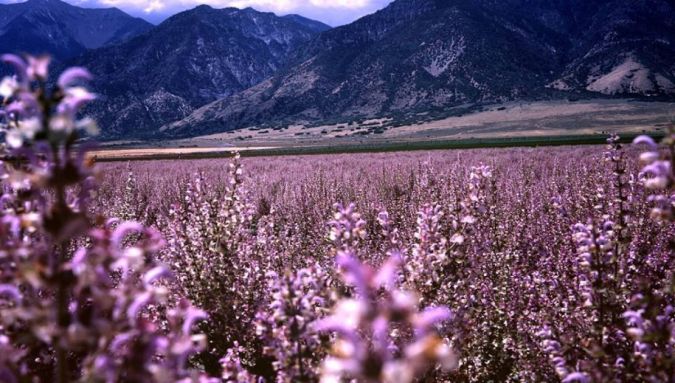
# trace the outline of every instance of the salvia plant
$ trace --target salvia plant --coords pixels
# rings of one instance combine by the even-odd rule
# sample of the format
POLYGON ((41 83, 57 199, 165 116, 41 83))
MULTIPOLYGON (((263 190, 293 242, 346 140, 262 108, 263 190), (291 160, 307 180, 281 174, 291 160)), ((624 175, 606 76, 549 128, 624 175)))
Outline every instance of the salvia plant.
POLYGON ((153 259, 164 243, 158 232, 134 222, 122 222, 89 214, 88 206, 95 183, 96 174, 84 151, 74 146, 78 130, 92 122, 76 118, 78 110, 95 97, 82 86, 92 76, 82 68, 67 69, 53 85, 48 76, 49 58, 6 55, 1 60, 16 67, 17 75, 2 81, 4 104, 3 117, 6 142, 6 151, 3 162, 2 239, 0 262, 0 337, 4 350, 0 371, 3 381, 107 381, 171 381, 200 379, 200 373, 190 367, 189 358, 204 346, 204 337, 193 332, 195 323, 207 316, 184 300, 171 302, 162 281, 171 279, 171 271, 153 259))
MULTIPOLYGON (((336 255, 336 268, 340 270, 345 287, 344 297, 337 302, 333 315, 314 323, 317 331, 332 331, 337 334, 330 356, 323 361, 321 382, 339 382, 342 378, 382 382, 413 382, 418 376, 436 363, 448 370, 456 366, 456 357, 449 345, 437 334, 435 325, 450 319, 451 313, 447 307, 429 307, 421 311, 418 307, 418 298, 414 293, 399 289, 401 258, 400 250, 395 247, 387 252, 387 259, 377 271, 359 260, 359 244, 367 235, 364 230, 364 223, 353 204, 346 207, 336 205, 335 220, 331 221, 330 238, 333 242, 336 255)), ((388 234, 386 217, 387 213, 383 212, 378 215, 383 228, 383 234, 388 234)))
POLYGON ((83 68, 66 69, 57 79, 49 77, 49 58, 7 55, 1 58, 17 72, 0 83, 3 135, 0 210, 0 382, 392 382, 672 382, 675 375, 675 213, 675 179, 673 168, 675 132, 669 131, 660 143, 644 135, 628 146, 612 134, 604 151, 595 147, 489 150, 244 159, 96 164, 86 152, 97 125, 81 115, 82 108, 96 99, 86 86, 92 75, 83 68))

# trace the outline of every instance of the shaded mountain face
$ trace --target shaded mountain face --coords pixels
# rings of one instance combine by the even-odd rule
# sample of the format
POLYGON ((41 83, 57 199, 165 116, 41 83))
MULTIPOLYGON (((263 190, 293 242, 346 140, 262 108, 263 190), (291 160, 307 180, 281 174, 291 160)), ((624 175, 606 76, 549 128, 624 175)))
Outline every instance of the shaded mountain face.
POLYGON ((316 33, 324 32, 332 28, 331 27, 321 22, 307 18, 303 17, 304 16, 293 14, 283 16, 283 18, 304 26, 308 29, 316 33))
POLYGON ((166 134, 177 136, 192 136, 252 126, 316 122, 388 115, 407 115, 472 103, 587 96, 595 94, 618 95, 673 95, 675 78, 675 10, 671 0, 397 0, 385 9, 345 26, 325 32, 296 51, 288 67, 271 78, 247 90, 224 98, 199 109, 183 120, 163 127, 166 134))
POLYGON ((155 133, 163 124, 186 117, 197 107, 248 88, 271 76, 285 64, 292 51, 309 40, 319 31, 329 28, 323 24, 299 17, 279 17, 271 13, 263 13, 250 9, 214 9, 208 6, 199 7, 173 16, 149 32, 122 44, 91 51, 69 64, 87 67, 94 75, 93 89, 100 95, 100 100, 92 105, 88 111, 99 121, 105 136, 135 136, 155 133))
POLYGON ((0 5, 0 52, 11 53, 49 54, 58 59, 64 59, 78 55, 89 49, 97 48, 127 40, 152 28, 151 24, 141 19, 132 17, 116 8, 104 9, 88 9, 76 7, 59 0, 30 0, 24 3, 0 5))

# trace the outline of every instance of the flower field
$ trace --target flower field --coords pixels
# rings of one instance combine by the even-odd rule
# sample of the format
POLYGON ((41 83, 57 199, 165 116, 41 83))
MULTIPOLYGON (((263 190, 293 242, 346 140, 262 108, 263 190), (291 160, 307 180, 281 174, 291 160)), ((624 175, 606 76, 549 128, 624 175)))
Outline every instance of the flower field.
POLYGON ((85 147, 74 145, 78 132, 93 124, 76 113, 92 97, 81 84, 91 76, 82 68, 67 70, 50 89, 45 62, 4 55, 17 69, 19 76, 3 82, 5 143, 0 223, 0 382, 575 382, 672 382, 675 375, 675 194, 672 164, 674 145, 672 133, 660 145, 644 135, 626 147, 610 136, 607 146, 419 152, 182 161, 160 161, 96 164, 87 159, 85 147))

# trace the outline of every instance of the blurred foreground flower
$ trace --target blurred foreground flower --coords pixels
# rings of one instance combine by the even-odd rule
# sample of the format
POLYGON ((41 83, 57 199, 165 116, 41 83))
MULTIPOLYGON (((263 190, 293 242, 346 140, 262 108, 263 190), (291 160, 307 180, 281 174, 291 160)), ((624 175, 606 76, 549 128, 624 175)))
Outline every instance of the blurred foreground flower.
POLYGON ((668 221, 674 219, 675 203, 675 171, 672 165, 673 157, 675 154, 675 130, 671 127, 669 134, 664 138, 663 144, 668 150, 667 154, 662 154, 658 144, 649 136, 639 136, 632 142, 636 145, 645 145, 648 149, 640 155, 640 162, 643 166, 640 176, 642 178, 645 188, 653 192, 648 201, 653 203, 652 214, 653 218, 663 221, 668 221))
POLYGON ((206 314, 183 299, 174 305, 169 300, 165 283, 173 274, 155 260, 164 243, 158 232, 133 222, 120 222, 91 214, 89 206, 96 183, 96 170, 85 158, 85 149, 75 150, 78 130, 92 121, 86 119, 78 120, 78 111, 95 97, 79 84, 92 77, 85 69, 75 68, 65 71, 53 89, 48 88, 48 58, 5 55, 0 58, 17 70, 17 76, 4 79, 0 85, 4 106, 1 116, 7 151, 1 169, 0 254, 0 379, 4 382, 68 382, 76 380, 102 382, 147 382, 204 381, 202 374, 190 368, 189 358, 206 347, 205 336, 193 333, 196 322, 206 318, 206 314))
POLYGON ((344 282, 353 288, 353 296, 344 298, 337 302, 333 315, 315 323, 314 328, 318 331, 329 331, 337 335, 329 356, 324 361, 321 372, 321 382, 339 382, 343 379, 357 379, 368 382, 410 383, 439 363, 445 371, 457 368, 457 356, 446 342, 440 338, 436 330, 437 325, 452 318, 449 309, 442 307, 428 308, 422 311, 418 309, 418 298, 415 294, 397 289, 402 257, 394 251, 378 271, 360 262, 355 256, 355 250, 344 239, 351 238, 355 229, 364 226, 352 207, 345 210, 338 206, 339 215, 335 217, 341 224, 332 223, 331 237, 339 249, 336 260, 344 282))

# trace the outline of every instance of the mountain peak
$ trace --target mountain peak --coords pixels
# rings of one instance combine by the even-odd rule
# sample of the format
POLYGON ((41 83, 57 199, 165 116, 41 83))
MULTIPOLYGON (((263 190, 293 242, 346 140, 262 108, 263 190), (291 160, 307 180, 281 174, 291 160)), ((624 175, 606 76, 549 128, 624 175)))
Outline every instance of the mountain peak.
POLYGON ((64 4, 66 3, 60 0, 27 0, 26 3, 29 4, 41 4, 39 5, 46 4, 64 4))
POLYGON ((205 4, 201 4, 192 9, 194 10, 192 11, 212 11, 215 9, 209 5, 205 4))
POLYGON ((139 135, 154 132, 164 124, 187 116, 197 107, 243 90, 261 82, 286 65, 292 52, 315 36, 316 32, 302 23, 252 9, 223 8, 217 9, 204 5, 174 15, 149 32, 125 43, 96 50, 78 58, 69 64, 87 67, 94 75, 93 89, 106 101, 91 106, 90 114, 98 120, 107 135, 139 135))
POLYGON ((151 24, 141 19, 135 18, 115 8, 101 9, 80 8, 60 0, 29 0, 22 3, 0 5, 0 51, 7 52, 38 54, 50 54, 59 60, 79 55, 88 49, 98 48, 104 45, 124 41, 151 28, 151 24))
POLYGON ((65 7, 63 6, 70 7, 75 7, 61 0, 27 0, 24 4, 31 7, 65 7))

